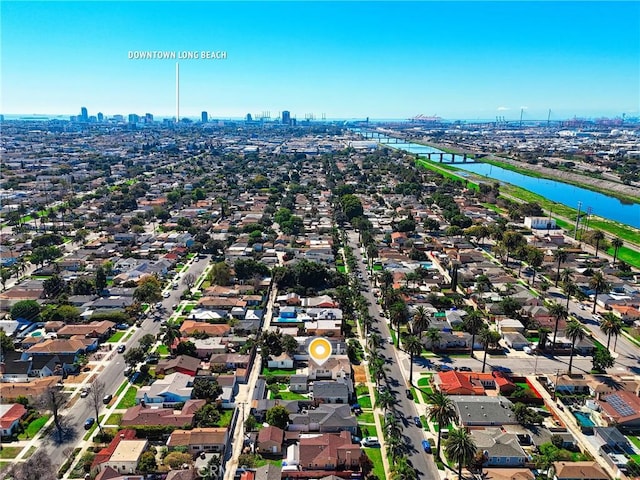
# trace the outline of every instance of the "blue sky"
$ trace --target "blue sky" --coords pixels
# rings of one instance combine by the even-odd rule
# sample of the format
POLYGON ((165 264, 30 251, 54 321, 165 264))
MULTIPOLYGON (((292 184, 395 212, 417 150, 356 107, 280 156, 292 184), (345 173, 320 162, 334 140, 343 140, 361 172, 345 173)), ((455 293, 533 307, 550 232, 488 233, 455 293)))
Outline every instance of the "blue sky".
POLYGON ((553 118, 636 115, 640 107, 640 2, 428 2, 206 2, 149 1, 137 2, 34 2, 5 0, 1 1, 1 55, 0 60, 2 113, 76 114, 83 105, 91 112, 172 115, 175 111, 175 60, 128 60, 128 51, 227 51, 227 60, 181 60, 181 115, 198 115, 204 109, 213 117, 230 117, 269 111, 276 117, 285 108, 300 119, 308 112, 333 118, 407 118, 420 114, 454 118, 519 118, 523 106, 525 119, 546 119, 549 108, 553 118))

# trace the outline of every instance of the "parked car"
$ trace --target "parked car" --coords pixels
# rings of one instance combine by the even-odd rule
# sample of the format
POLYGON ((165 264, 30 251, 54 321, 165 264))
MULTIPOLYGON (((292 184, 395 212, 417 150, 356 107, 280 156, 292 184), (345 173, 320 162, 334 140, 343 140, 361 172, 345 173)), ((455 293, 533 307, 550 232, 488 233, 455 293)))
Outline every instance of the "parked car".
POLYGON ((129 327, 130 326, 126 323, 119 323, 121 324, 117 324, 116 327, 119 330, 127 330, 129 327))
POLYGON ((125 351, 126 347, 124 344, 120 344, 117 348, 117 352, 119 353, 123 353, 125 351))
POLYGON ((440 364, 442 365, 437 365, 436 370, 441 372, 452 371, 453 369, 454 368, 446 364, 440 364))
POLYGON ((406 389, 406 397, 409 399, 413 400, 413 395, 410 389, 406 389))
POLYGON ((90 418, 87 418, 84 424, 84 428, 85 430, 89 430, 93 425, 95 423, 95 419, 92 417, 88 417, 90 418))
POLYGON ((162 297, 165 298, 169 298, 170 294, 170 292, 166 291, 165 290, 162 294, 162 297))
POLYGON ((81 392, 80 396, 81 398, 85 398, 89 395, 90 391, 90 388, 88 387, 84 387, 81 392))
POLYGON ((109 404, 113 398, 113 396, 112 394, 108 394, 103 397, 103 403, 105 404, 109 404))
POLYGON ((413 419, 414 422, 417 427, 422 428, 423 426, 421 420, 418 416, 415 416, 413 419))
POLYGON ((387 336, 387 341, 389 344, 393 344, 394 342, 393 343, 393 339, 390 335, 388 338, 387 336))
POLYGON ((424 449, 425 453, 432 453, 430 442, 426 440, 423 440, 422 443, 423 451, 424 449))
POLYGON ((365 447, 379 447, 380 445, 379 439, 376 437, 366 437, 361 441, 361 445, 365 447))
POLYGON ((459 371, 470 372, 472 372, 472 368, 464 366, 460 367, 459 366, 459 371))

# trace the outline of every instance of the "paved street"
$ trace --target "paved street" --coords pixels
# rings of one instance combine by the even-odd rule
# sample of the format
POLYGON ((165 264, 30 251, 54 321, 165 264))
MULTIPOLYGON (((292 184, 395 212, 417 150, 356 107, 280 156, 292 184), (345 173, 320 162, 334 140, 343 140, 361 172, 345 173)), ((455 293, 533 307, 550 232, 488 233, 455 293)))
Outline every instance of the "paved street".
MULTIPOLYGON (((416 426, 413 422, 413 417, 420 415, 413 400, 408 399, 405 394, 407 380, 403 374, 396 350, 391 344, 385 342, 381 348, 381 353, 387 360, 387 384, 397 401, 396 410, 400 417, 408 420, 404 424, 403 432, 406 438, 406 443, 409 449, 407 456, 420 478, 432 480, 440 478, 440 474, 433 460, 432 456, 424 453, 421 448, 421 442, 426 439, 425 430, 416 426)), ((371 291, 371 287, 361 294, 369 301, 369 313, 374 319, 372 330, 377 332, 385 339, 390 336, 388 327, 380 315, 376 300, 371 291)), ((357 246, 357 235, 353 232, 348 232, 349 243, 357 260, 358 268, 366 282, 368 277, 362 262, 362 257, 357 246)))
MULTIPOLYGON (((53 464, 59 467, 66 459, 70 451, 80 445, 85 434, 84 423, 87 418, 95 416, 91 403, 88 398, 78 398, 72 407, 62 412, 65 422, 75 435, 67 441, 60 445, 52 438, 47 439, 44 444, 46 451, 51 457, 53 464)), ((100 362, 104 365, 103 371, 99 372, 97 378, 105 384, 105 393, 115 394, 119 386, 125 378, 123 374, 125 364, 121 354, 116 353, 115 348, 119 344, 115 343, 109 361, 100 362)), ((136 346, 139 339, 144 335, 149 333, 155 336, 160 330, 160 322, 155 322, 151 316, 142 323, 140 328, 132 327, 134 333, 126 343, 127 347, 136 346)), ((186 287, 181 282, 178 290, 169 289, 170 297, 161 300, 166 312, 165 319, 172 313, 172 305, 180 303, 180 295, 186 287)), ((208 256, 198 261, 192 261, 187 271, 181 275, 181 278, 187 273, 191 273, 198 279, 208 264, 208 256)), ((112 402, 112 408, 103 407, 100 414, 105 414, 105 422, 109 413, 117 406, 118 398, 112 402)), ((74 378, 70 378, 66 381, 67 385, 72 384, 74 378)), ((180 278, 175 280, 182 282, 180 278)), ((126 388, 122 393, 126 392, 126 388)))

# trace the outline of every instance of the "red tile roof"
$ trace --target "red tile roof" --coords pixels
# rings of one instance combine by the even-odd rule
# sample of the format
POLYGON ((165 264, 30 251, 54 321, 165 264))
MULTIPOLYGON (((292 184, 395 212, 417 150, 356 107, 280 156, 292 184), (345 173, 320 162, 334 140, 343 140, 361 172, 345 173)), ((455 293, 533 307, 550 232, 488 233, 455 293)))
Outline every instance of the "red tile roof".
POLYGON ((0 426, 2 429, 6 429, 10 428, 13 423, 23 417, 26 413, 26 408, 22 404, 14 403, 4 414, 0 419, 0 426))

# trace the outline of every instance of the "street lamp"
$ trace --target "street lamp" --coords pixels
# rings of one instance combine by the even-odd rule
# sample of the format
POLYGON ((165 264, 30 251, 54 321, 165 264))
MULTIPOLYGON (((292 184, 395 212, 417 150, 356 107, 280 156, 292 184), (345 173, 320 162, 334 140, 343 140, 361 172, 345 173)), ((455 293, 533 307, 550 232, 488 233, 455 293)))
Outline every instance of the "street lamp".
POLYGON ((554 387, 553 398, 554 402, 556 401, 558 385, 558 381, 559 377, 560 369, 557 369, 556 374, 555 382, 554 387))

